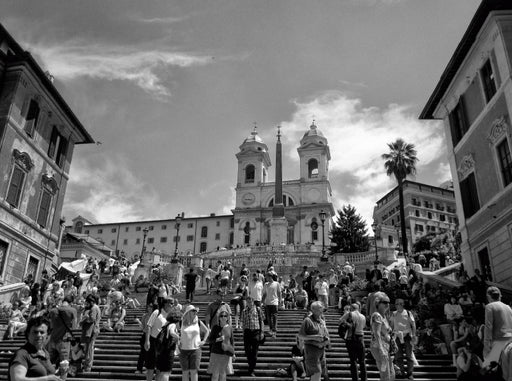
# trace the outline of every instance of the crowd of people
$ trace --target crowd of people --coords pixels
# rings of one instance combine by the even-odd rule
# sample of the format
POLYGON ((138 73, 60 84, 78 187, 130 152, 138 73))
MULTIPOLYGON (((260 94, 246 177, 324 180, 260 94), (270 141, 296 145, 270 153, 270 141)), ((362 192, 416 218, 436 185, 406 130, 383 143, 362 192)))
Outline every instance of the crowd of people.
MULTIPOLYGON (((325 323, 324 312, 328 309, 341 311, 338 333, 344 340, 348 351, 352 381, 367 380, 366 363, 368 353, 364 344, 365 331, 371 331, 370 352, 376 363, 382 381, 400 378, 414 379, 417 353, 451 354, 460 380, 479 380, 492 372, 503 353, 512 353, 512 308, 500 301, 501 295, 496 287, 486 287, 486 278, 477 273, 469 279, 462 269, 458 276, 465 286, 454 293, 424 282, 421 275, 421 265, 411 261, 408 265, 389 269, 378 263, 366 271, 365 279, 360 279, 351 263, 334 266, 324 273, 304 266, 298 274, 278 275, 271 262, 265 270, 250 270, 244 264, 238 271, 228 262, 218 262, 215 269, 211 265, 203 273, 207 293, 216 295, 206 309, 204 322, 198 318, 198 309, 192 303, 200 276, 191 268, 185 275, 186 304, 181 305, 177 297, 182 287, 162 278, 157 271, 147 285, 146 312, 136 321, 141 327, 140 350, 136 373, 146 373, 146 380, 168 380, 177 356, 184 380, 197 381, 202 351, 209 348, 209 372, 213 381, 224 380, 233 373, 234 331, 241 330, 249 377, 257 373, 259 346, 278 336, 279 311, 285 309, 303 309, 305 316, 291 352, 290 365, 286 372, 294 381, 307 375, 314 381, 329 377, 325 352, 330 349, 331 336, 325 323), (445 319, 434 318, 438 307, 445 319), (365 295, 355 292, 363 288, 370 292, 365 295)), ((126 309, 138 307, 139 301, 130 295, 130 287, 137 287, 124 264, 115 262, 103 267, 92 263, 90 277, 85 286, 79 274, 69 275, 59 283, 45 274, 39 284, 27 280, 27 285, 13 305, 6 337, 10 338, 24 330, 27 342, 11 359, 9 373, 12 381, 49 374, 49 381, 91 370, 94 358, 94 345, 100 330, 121 332, 125 327, 126 309), (101 271, 111 274, 110 291, 102 299, 98 291, 101 271), (81 337, 75 337, 72 330, 81 327, 81 337), (36 365, 32 360, 35 356, 41 360, 36 365)), ((511 365, 509 361, 501 366, 504 376, 508 377, 511 365)))

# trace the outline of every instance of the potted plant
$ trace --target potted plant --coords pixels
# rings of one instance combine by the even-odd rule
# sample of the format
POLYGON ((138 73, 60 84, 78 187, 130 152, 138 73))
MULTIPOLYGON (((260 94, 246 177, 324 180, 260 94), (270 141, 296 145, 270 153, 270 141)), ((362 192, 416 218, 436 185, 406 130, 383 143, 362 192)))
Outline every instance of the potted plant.
POLYGON ((369 291, 368 290, 368 281, 357 276, 355 276, 354 280, 350 283, 348 287, 350 294, 353 298, 362 297, 360 298, 367 296, 369 291))

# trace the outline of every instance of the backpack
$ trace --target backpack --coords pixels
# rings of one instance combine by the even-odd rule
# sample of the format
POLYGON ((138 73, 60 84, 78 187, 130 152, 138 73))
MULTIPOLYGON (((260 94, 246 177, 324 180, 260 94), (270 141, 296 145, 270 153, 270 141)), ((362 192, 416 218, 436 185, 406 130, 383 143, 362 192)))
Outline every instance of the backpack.
POLYGON ((347 319, 338 326, 338 336, 346 341, 353 340, 355 336, 355 322, 353 321, 352 312, 349 312, 349 315, 347 319))
POLYGON ((156 338, 156 343, 155 348, 158 357, 160 354, 170 354, 174 350, 176 346, 176 342, 175 338, 168 334, 168 328, 170 323, 166 323, 162 328, 158 334, 156 338))

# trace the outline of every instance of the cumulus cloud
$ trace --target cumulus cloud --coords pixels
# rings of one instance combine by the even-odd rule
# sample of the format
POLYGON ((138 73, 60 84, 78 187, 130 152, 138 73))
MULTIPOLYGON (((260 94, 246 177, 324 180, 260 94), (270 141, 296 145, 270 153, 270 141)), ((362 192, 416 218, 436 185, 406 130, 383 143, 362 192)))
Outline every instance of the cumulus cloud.
POLYGON ((129 81, 156 97, 165 98, 171 94, 164 81, 164 75, 174 67, 187 67, 206 64, 212 61, 210 56, 205 56, 173 51, 152 50, 139 46, 127 46, 123 47, 105 44, 93 44, 89 42, 77 40, 72 40, 51 45, 39 43, 35 44, 27 43, 29 50, 40 56, 48 70, 56 77, 63 80, 81 77, 87 77, 112 81, 117 80, 129 81))
POLYGON ((385 174, 381 154, 388 152, 387 144, 400 137, 417 147, 419 161, 417 165, 418 177, 424 172, 439 170, 444 177, 448 164, 439 166, 439 159, 444 156, 445 143, 442 124, 436 121, 419 121, 408 105, 391 104, 385 108, 365 107, 360 99, 351 97, 345 93, 337 91, 329 91, 303 102, 295 100, 296 110, 290 121, 283 122, 284 139, 294 148, 287 153, 293 161, 298 159, 293 142, 297 141, 308 127, 307 122, 315 118, 315 123, 328 139, 332 157, 330 164, 330 179, 333 190, 333 200, 336 208, 349 203, 355 206, 359 212, 371 225, 374 203, 397 184, 385 174))
POLYGON ((150 214, 156 218, 169 218, 161 213, 166 210, 172 210, 162 203, 155 190, 148 185, 143 183, 133 172, 128 169, 128 163, 121 157, 112 158, 101 155, 89 160, 83 159, 74 160, 67 191, 64 212, 69 217, 73 218, 79 214, 98 222, 103 223, 139 220, 150 214))

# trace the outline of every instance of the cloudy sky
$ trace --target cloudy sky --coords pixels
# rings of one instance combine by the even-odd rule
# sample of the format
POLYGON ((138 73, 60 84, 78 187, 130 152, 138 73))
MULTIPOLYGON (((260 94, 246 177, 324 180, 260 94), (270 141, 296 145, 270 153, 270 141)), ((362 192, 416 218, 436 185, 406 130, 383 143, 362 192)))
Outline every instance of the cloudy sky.
POLYGON ((419 160, 416 181, 437 185, 450 179, 444 134, 440 123, 417 121, 419 115, 481 0, 269 0, 44 0, 0 0, 0 20, 18 42, 35 56, 39 63, 54 75, 56 86, 99 145, 78 146, 74 155, 63 214, 69 220, 79 214, 98 222, 170 218, 183 211, 188 216, 228 213, 234 206, 237 162, 234 155, 255 122, 274 159, 276 126, 283 126, 285 156, 283 179, 299 178, 297 145, 313 119, 329 140, 332 157, 330 175, 335 208, 351 203, 370 225, 374 203, 396 184, 385 175, 380 154, 387 152, 387 143, 400 137, 417 146, 419 160))

